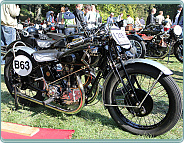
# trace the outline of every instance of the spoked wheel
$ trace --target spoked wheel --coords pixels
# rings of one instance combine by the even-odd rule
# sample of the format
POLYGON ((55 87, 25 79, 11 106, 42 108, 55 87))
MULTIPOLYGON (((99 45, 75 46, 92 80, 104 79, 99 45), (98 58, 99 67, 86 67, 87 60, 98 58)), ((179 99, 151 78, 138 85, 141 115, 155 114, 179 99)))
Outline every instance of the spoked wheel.
POLYGON ((133 37, 129 37, 129 38, 131 45, 131 49, 128 51, 132 53, 130 54, 133 54, 135 58, 144 58, 146 53, 146 47, 144 42, 143 41, 139 41, 133 37))
POLYGON ((128 73, 132 80, 131 81, 133 85, 136 95, 132 94, 133 93, 127 81, 123 72, 120 72, 122 78, 125 83, 126 87, 125 88, 113 74, 110 81, 107 87, 106 100, 108 110, 111 116, 120 127, 134 134, 155 136, 160 135, 168 131, 176 124, 179 119, 181 115, 182 108, 181 104, 181 95, 180 91, 178 87, 174 81, 170 76, 165 76, 163 75, 157 80, 160 71, 153 67, 143 64, 135 64, 129 65, 126 69, 128 73), (138 106, 142 101, 142 104, 139 108, 138 106), (129 93, 125 91, 131 91, 129 93))
POLYGON ((157 59, 164 59, 169 53, 169 47, 165 48, 166 49, 162 51, 160 50, 156 50, 150 47, 150 49, 147 49, 146 57, 157 59))
POLYGON ((179 62, 183 63, 183 40, 181 40, 177 43, 176 44, 175 46, 174 44, 174 54, 178 61, 181 61, 179 62))
MULTIPOLYGON (((5 65, 4 72, 5 83, 9 91, 13 98, 15 98, 15 96, 14 92, 15 88, 13 87, 16 83, 16 90, 21 93, 23 94, 39 100, 43 100, 44 98, 41 92, 36 90, 32 87, 35 87, 39 89, 43 89, 44 86, 43 81, 34 81, 31 77, 25 76, 27 77, 22 77, 20 76, 14 71, 13 66, 13 54, 12 56, 7 58, 5 65)), ((19 98, 19 103, 30 106, 34 106, 35 105, 34 103, 22 98, 19 98)), ((39 69, 37 69, 35 64, 33 64, 34 68, 31 74, 32 77, 36 77, 39 76, 39 69)), ((16 55, 24 55, 27 53, 21 52, 17 52, 16 55)), ((30 55, 25 55, 28 56, 30 55)))

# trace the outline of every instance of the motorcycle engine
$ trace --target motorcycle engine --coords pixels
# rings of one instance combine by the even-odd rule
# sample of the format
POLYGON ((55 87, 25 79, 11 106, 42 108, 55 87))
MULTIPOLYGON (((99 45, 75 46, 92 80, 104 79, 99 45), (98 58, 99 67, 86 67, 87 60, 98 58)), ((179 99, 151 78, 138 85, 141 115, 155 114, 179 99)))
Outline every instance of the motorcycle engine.
POLYGON ((77 87, 75 90, 75 88, 67 90, 65 90, 63 91, 62 87, 58 86, 49 86, 48 93, 48 95, 47 93, 48 97, 53 97, 55 98, 55 102, 63 105, 69 105, 78 104, 80 100, 82 92, 81 94, 81 92, 77 87))
POLYGON ((78 89, 71 89, 71 90, 63 92, 61 99, 62 99, 63 103, 67 105, 71 105, 74 104, 79 103, 81 95, 81 91, 78 89))
POLYGON ((165 33, 161 35, 158 35, 154 38, 152 39, 153 47, 159 48, 161 51, 163 49, 164 51, 166 47, 167 48, 168 44, 167 46, 167 39, 171 36, 169 34, 165 33))
MULTIPOLYGON (((75 75, 71 75, 71 76, 66 77, 61 80, 59 80, 53 84, 51 85, 49 85, 47 94, 48 98, 53 98, 56 104, 58 104, 60 107, 61 108, 68 110, 73 110, 78 108, 79 107, 82 95, 82 93, 79 87, 78 88, 78 83, 75 75)), ((67 65, 59 65, 57 64, 55 68, 56 68, 57 75, 60 76, 56 79, 59 79, 68 74, 72 73, 74 69, 74 68, 72 65, 71 67, 67 65)), ((46 77, 53 83, 53 80, 51 81, 51 78, 46 77)), ((53 70, 52 71, 53 73, 53 70)), ((47 76, 47 73, 46 74, 47 76)))

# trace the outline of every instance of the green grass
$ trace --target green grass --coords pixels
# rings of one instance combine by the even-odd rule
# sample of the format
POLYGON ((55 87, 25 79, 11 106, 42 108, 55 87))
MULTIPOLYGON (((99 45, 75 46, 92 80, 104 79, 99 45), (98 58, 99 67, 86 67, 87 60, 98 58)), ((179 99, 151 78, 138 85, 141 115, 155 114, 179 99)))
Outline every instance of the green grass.
MULTIPOLYGON (((175 126, 175 127, 168 132, 162 135, 152 138, 147 136, 143 136, 133 135, 119 128, 112 118, 110 116, 107 110, 106 111, 101 101, 93 106, 85 106, 82 111, 75 115, 66 115, 62 113, 55 111, 39 105, 37 107, 33 107, 19 106, 18 111, 14 111, 14 100, 9 93, 4 82, 4 72, 3 70, 4 66, 1 66, 1 121, 10 122, 27 125, 34 127, 48 128, 61 129, 69 129, 76 130, 71 139, 181 139, 183 134, 183 119, 181 118, 175 126)), ((175 57, 171 57, 168 65, 167 62, 167 58, 160 60, 156 60, 161 63, 173 71, 174 74, 172 76, 177 83, 183 95, 183 65, 177 61, 175 57)))

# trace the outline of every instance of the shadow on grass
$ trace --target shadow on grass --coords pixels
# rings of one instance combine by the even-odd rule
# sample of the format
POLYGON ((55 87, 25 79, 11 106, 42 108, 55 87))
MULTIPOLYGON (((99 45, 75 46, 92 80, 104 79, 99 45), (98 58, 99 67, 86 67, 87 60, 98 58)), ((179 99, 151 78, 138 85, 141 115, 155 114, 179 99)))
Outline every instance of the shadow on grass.
MULTIPOLYGON (((88 121, 90 120, 92 122, 98 121, 99 122, 103 125, 111 127, 112 129, 119 128, 118 126, 113 119, 108 117, 96 112, 86 111, 83 110, 77 114, 76 115, 76 116, 85 120, 89 120, 88 121)), ((102 111, 104 110, 105 112, 105 109, 102 109, 102 111)), ((107 113, 107 110, 106 111, 107 113)))
POLYGON ((183 72, 179 72, 179 71, 172 70, 173 74, 180 76, 181 76, 182 81, 183 79, 183 72))
POLYGON ((1 83, 5 83, 4 78, 4 74, 1 74, 1 83))
MULTIPOLYGON (((20 109, 26 110, 28 111, 32 111, 33 113, 29 115, 29 116, 33 117, 38 114, 43 113, 49 116, 57 117, 60 116, 62 120, 67 120, 63 117, 63 113, 50 109, 41 105, 35 103, 33 107, 27 106, 22 105, 24 104, 19 103, 18 107, 18 111, 17 109, 18 113, 20 109)), ((14 111, 15 107, 15 101, 13 97, 11 96, 9 92, 5 91, 1 91, 1 103, 5 104, 8 107, 6 108, 13 109, 14 111)))
MULTIPOLYGON (((34 107, 30 107, 19 104, 17 112, 21 113, 22 109, 23 110, 34 112, 28 116, 35 118, 33 117, 41 113, 43 113, 48 116, 53 117, 60 117, 60 119, 68 121, 67 120, 67 116, 76 116, 80 118, 83 118, 84 120, 88 120, 92 122, 98 120, 99 123, 100 121, 102 125, 105 125, 111 127, 112 129, 119 128, 117 124, 113 121, 113 119, 96 112, 86 111, 82 110, 82 111, 74 115, 69 115, 56 111, 52 109, 50 109, 41 105, 36 104, 34 107)), ((15 110, 15 102, 13 97, 6 91, 2 91, 4 92, 1 92, 2 97, 2 101, 0 101, 4 104, 6 104, 7 108, 15 110)), ((104 110, 106 109, 101 109, 104 110)))

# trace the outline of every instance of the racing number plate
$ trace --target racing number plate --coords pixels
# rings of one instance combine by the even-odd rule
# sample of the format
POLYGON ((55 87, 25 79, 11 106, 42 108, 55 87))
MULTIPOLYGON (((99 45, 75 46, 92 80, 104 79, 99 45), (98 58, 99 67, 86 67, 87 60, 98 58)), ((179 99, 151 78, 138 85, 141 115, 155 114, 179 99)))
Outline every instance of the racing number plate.
POLYGON ((21 76, 26 76, 30 74, 32 70, 32 63, 29 58, 23 55, 18 55, 18 57, 17 55, 13 61, 13 68, 16 73, 21 76))
POLYGON ((119 45, 126 49, 130 48, 130 42, 126 35, 125 31, 123 31, 119 28, 115 26, 112 26, 111 29, 112 36, 113 38, 117 43, 119 45))

